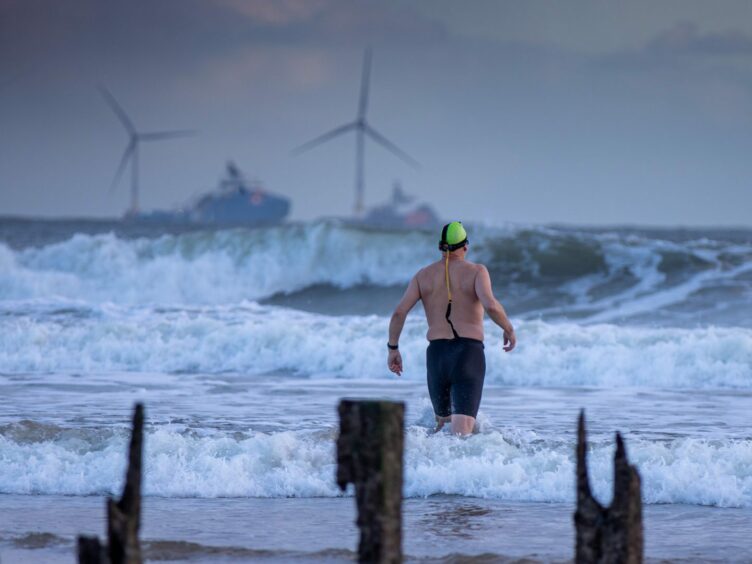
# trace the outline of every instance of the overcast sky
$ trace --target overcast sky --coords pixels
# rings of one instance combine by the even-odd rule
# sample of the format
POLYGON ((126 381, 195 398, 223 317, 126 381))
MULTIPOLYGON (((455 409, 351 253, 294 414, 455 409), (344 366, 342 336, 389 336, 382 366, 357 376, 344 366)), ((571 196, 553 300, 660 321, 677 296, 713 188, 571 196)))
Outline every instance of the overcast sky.
POLYGON ((740 1, 521 2, 517 1, 183 0, 1 0, 0 5, 0 215, 120 216, 128 206, 128 176, 110 192, 110 185, 129 138, 95 87, 101 83, 111 89, 139 130, 197 129, 197 137, 144 144, 141 153, 142 206, 146 209, 171 208, 215 186, 229 158, 271 190, 293 200, 292 220, 352 212, 355 140, 350 134, 294 158, 290 149, 355 117, 364 46, 374 48, 368 121, 423 165, 415 171, 376 144, 366 146, 366 205, 387 200, 394 179, 401 179, 404 189, 433 204, 443 217, 494 222, 535 223, 691 225, 752 225, 752 2, 740 1))

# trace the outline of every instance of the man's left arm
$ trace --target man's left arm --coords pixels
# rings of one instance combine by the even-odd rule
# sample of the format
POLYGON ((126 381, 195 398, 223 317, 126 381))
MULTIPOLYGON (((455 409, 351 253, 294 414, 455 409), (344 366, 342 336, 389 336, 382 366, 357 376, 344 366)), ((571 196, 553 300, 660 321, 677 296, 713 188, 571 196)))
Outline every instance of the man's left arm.
POLYGON ((484 265, 478 265, 478 269, 475 281, 475 287, 476 293, 486 312, 493 321, 503 329, 503 349, 507 352, 512 351, 516 345, 516 338, 513 327, 503 307, 495 297, 492 290, 490 275, 487 269, 484 265))
POLYGON ((411 280, 405 293, 393 313, 390 321, 388 343, 390 346, 388 353, 388 369, 399 376, 402 372, 402 360, 401 355, 398 349, 391 350, 392 346, 398 346, 399 339, 408 313, 415 305, 420 298, 420 294, 416 275, 411 280))

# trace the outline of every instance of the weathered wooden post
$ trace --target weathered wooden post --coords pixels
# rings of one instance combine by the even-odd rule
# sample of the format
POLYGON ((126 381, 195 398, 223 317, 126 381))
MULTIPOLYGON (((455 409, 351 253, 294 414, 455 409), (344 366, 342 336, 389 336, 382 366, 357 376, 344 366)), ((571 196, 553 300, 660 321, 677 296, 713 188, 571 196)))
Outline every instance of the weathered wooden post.
POLYGON ((118 502, 111 498, 107 500, 108 523, 108 551, 111 564, 142 564, 139 537, 141 505, 141 485, 144 413, 143 404, 138 403, 135 407, 129 453, 129 461, 126 476, 126 480, 122 496, 118 502))
POLYGON ((358 515, 356 522, 360 530, 359 553, 359 562, 402 563, 402 544, 401 540, 404 431, 404 404, 385 401, 365 401, 343 400, 339 403, 340 433, 337 442, 337 483, 344 492, 348 483, 354 483, 358 515))
POLYGON ((610 507, 603 507, 592 495, 590 488, 586 460, 586 437, 584 411, 581 411, 578 424, 577 461, 577 507, 574 517, 576 532, 576 549, 575 560, 577 564, 640 564, 643 559, 643 533, 640 477, 636 468, 628 463, 624 443, 620 434, 616 433, 616 450, 614 458, 614 496, 610 507))
POLYGON ((141 481, 143 442, 144 406, 138 403, 134 410, 132 432, 130 443, 128 465, 123 493, 119 501, 108 498, 107 503, 108 529, 108 545, 105 555, 97 537, 80 536, 78 540, 78 550, 79 564, 141 564, 142 560, 139 539, 141 496, 141 481))
POLYGON ((98 537, 78 536, 78 560, 79 564, 103 564, 106 560, 106 555, 98 537))

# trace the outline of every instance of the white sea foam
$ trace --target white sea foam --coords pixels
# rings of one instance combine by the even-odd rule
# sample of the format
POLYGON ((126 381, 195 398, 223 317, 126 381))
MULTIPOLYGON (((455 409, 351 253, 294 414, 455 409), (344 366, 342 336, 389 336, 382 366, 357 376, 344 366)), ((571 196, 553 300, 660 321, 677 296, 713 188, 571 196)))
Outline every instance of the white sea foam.
MULTIPOLYGON (((0 372, 13 373, 75 372, 86 373, 114 371, 208 373, 234 372, 252 375, 278 371, 302 375, 353 378, 379 378, 387 375, 384 363, 384 341, 388 318, 375 316, 329 316, 249 303, 235 308, 213 307, 171 310, 109 307, 83 310, 81 316, 44 314, 0 318, 0 372)), ((611 325, 548 324, 538 321, 518 323, 518 349, 508 355, 501 350, 499 330, 490 324, 486 326, 487 383, 521 386, 640 386, 672 388, 752 388, 752 329, 711 328, 691 329, 622 327, 611 325)), ((419 380, 425 377, 425 322, 417 315, 408 317, 400 343, 405 363, 405 378, 419 380)))
MULTIPOLYGON (((144 494, 171 497, 313 497, 341 495, 335 484, 334 428, 313 432, 250 433, 245 436, 215 434, 206 437, 162 427, 146 432, 144 494)), ((521 501, 572 502, 574 498, 574 445, 563 441, 550 441, 531 433, 524 435, 507 430, 490 430, 465 440, 444 434, 430 436, 424 427, 410 427, 406 434, 405 495, 411 497, 447 494, 521 501)), ((679 503, 733 507, 752 507, 752 440, 719 440, 679 439, 659 442, 627 437, 629 458, 637 465, 642 476, 643 498, 646 503, 679 503)), ((117 492, 122 486, 126 440, 117 434, 98 445, 69 433, 62 439, 20 443, 0 435, 0 493, 89 495, 117 492)), ((594 445, 589 454, 591 481, 597 497, 606 502, 611 498, 613 443, 594 445)))

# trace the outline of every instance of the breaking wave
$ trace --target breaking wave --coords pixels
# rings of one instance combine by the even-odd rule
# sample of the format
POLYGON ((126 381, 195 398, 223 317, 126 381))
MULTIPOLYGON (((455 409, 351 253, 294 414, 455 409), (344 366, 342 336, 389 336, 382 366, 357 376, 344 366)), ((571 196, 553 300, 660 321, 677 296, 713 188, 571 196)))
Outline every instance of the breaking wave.
MULTIPOLYGON (((145 440, 145 495, 169 497, 324 497, 341 495, 335 484, 334 427, 315 432, 300 431, 198 434, 168 427, 149 428, 145 440)), ((494 429, 486 430, 466 440, 444 434, 431 435, 420 425, 411 425, 406 432, 404 495, 414 497, 447 494, 518 501, 573 502, 575 472, 574 445, 567 441, 550 440, 536 434, 494 429)), ((0 428, 0 493, 88 495, 114 493, 122 487, 127 442, 125 430, 99 432, 49 427, 29 431, 30 421, 0 428)), ((739 439, 710 440, 686 438, 656 441, 628 437, 629 457, 640 469, 645 503, 678 503, 732 507, 752 507, 752 440, 739 439)), ((609 501, 613 475, 613 441, 594 443, 588 456, 594 494, 604 501, 609 501)))
MULTIPOLYGON (((333 294, 344 288, 404 286, 416 270, 437 257, 435 235, 419 232, 384 232, 347 227, 330 221, 253 230, 206 231, 130 239, 111 234, 89 235, 79 234, 60 242, 14 250, 0 243, 0 302, 55 300, 132 305, 229 305, 246 300, 257 301, 318 286, 331 287, 333 294)), ((487 264, 502 295, 510 298, 521 315, 554 317, 565 316, 591 322, 613 321, 663 311, 680 318, 682 304, 692 315, 691 321, 708 323, 727 314, 745 324, 735 310, 752 296, 752 244, 704 239, 676 242, 616 232, 596 233, 537 228, 497 228, 471 227, 471 257, 487 264)))
POLYGON ((16 251, 0 244, 0 300, 13 300, 57 297, 92 302, 109 302, 127 304, 223 304, 264 298, 280 292, 289 292, 322 282, 343 288, 362 283, 381 285, 404 283, 407 270, 416 268, 430 258, 432 246, 425 246, 425 234, 378 234, 320 223, 271 228, 264 230, 232 230, 164 235, 157 238, 121 239, 113 234, 93 235, 78 234, 63 242, 16 251), (415 252, 419 247, 427 247, 424 253, 415 252))

